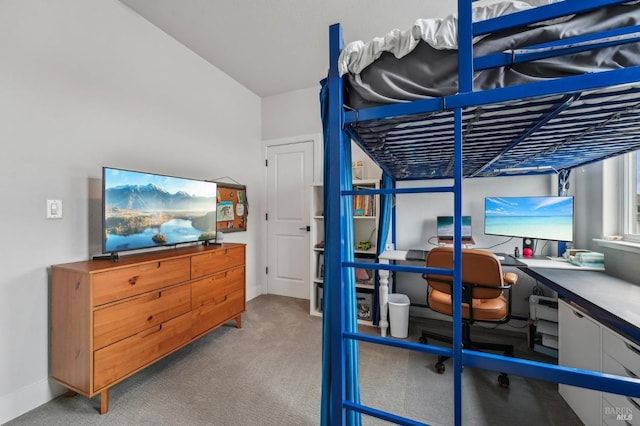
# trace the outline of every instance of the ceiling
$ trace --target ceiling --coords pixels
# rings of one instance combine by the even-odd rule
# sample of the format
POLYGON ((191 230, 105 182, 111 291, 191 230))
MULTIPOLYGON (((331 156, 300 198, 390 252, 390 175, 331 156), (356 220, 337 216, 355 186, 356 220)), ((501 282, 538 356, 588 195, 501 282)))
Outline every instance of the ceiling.
POLYGON ((452 0, 205 0, 119 0, 143 17, 259 96, 264 97, 317 86, 319 81, 326 76, 328 67, 328 29, 331 24, 342 23, 344 42, 359 40, 367 41, 376 36, 382 36, 394 28, 407 29, 419 18, 443 17, 456 11, 456 1, 452 0))

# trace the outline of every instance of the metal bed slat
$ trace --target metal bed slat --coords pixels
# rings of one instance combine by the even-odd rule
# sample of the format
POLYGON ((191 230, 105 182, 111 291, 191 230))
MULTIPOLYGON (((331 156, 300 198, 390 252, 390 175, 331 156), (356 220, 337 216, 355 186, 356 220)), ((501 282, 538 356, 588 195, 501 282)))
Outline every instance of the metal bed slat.
MULTIPOLYGON (((575 164, 595 161, 598 156, 609 157, 612 151, 626 152, 640 146, 635 140, 637 134, 635 130, 640 108, 640 87, 623 87, 569 96, 552 96, 527 102, 521 101, 466 109, 463 115, 463 127, 465 166, 465 177, 493 176, 505 174, 508 168, 524 168, 541 166, 536 157, 545 154, 544 165, 556 170, 570 168, 575 164), (598 149, 604 139, 628 146, 598 149), (547 122, 540 122, 540 117, 547 117, 547 122), (526 138, 526 146, 518 146, 526 138), (607 130, 602 129, 603 123, 607 123, 607 130)), ((373 123, 374 128, 383 132, 375 134, 366 122, 353 123, 349 126, 357 136, 357 140, 378 162, 390 164, 386 167, 396 179, 431 178, 451 178, 449 165, 437 165, 438 161, 451 158, 453 154, 453 132, 451 126, 452 116, 451 112, 432 112, 427 121, 423 115, 415 119, 411 117, 399 117, 383 125, 378 120, 373 123), (415 166, 417 158, 427 163, 422 168, 415 166)))

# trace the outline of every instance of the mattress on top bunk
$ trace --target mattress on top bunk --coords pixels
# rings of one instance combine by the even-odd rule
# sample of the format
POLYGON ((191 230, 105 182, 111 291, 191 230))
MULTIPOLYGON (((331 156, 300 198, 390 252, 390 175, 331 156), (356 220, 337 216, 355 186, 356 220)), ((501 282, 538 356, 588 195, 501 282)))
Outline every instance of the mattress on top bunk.
MULTIPOLYGON (((455 17, 442 20, 419 20, 411 30, 403 32, 394 31, 383 39, 376 39, 370 43, 354 42, 346 46, 341 53, 339 61, 340 73, 345 74, 345 105, 356 109, 454 94, 458 89, 458 53, 456 49, 455 17)), ((586 34, 640 24, 640 4, 633 2, 558 19, 535 25, 488 35, 474 40, 474 57, 507 51, 586 34)), ((474 76, 474 90, 486 90, 546 79, 626 67, 640 64, 640 43, 631 43, 525 63, 476 72, 474 76)), ((474 22, 530 8, 525 2, 498 2, 499 8, 488 9, 484 6, 474 8, 474 22)))

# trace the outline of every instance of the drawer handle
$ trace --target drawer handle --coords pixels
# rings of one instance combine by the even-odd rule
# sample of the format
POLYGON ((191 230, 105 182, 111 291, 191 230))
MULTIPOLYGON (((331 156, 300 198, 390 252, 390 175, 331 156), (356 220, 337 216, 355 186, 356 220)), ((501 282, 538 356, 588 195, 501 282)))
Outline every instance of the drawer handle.
POLYGON ((128 281, 130 285, 135 285, 137 281, 139 278, 139 276, 135 276, 131 277, 128 281))
POLYGON ((157 328, 158 329, 153 330, 150 332, 146 334, 141 336, 142 338, 146 338, 161 331, 162 329, 163 324, 159 324, 157 328))
POLYGON ((583 317, 585 316, 580 313, 576 311, 573 311, 574 315, 578 317, 579 318, 585 318, 583 317))
POLYGON ((627 400, 635 407, 640 410, 640 404, 638 404, 635 400, 630 397, 627 397, 627 400))
POLYGON ((147 319, 147 321, 152 321, 153 317, 153 315, 150 315, 147 319))
POLYGON ((215 301, 215 303, 221 303, 227 300, 228 296, 226 295, 223 297, 218 299, 214 299, 215 301))
POLYGON ((624 342, 625 346, 630 350, 635 353, 635 354, 640 355, 640 350, 637 348, 633 346, 626 342, 624 342))
POLYGON ((636 378, 638 377, 634 372, 623 366, 624 369, 626 373, 629 377, 636 378))
POLYGON ((150 302, 161 298, 163 292, 161 291, 156 292, 158 293, 149 293, 146 299, 147 300, 150 302))

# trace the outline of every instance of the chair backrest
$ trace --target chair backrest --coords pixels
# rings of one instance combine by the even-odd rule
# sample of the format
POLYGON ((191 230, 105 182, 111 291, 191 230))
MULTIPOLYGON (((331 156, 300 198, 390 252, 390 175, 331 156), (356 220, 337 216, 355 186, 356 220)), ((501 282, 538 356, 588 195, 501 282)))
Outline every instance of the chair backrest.
MULTIPOLYGON (((483 250, 462 248, 462 279, 463 283, 468 283, 479 284, 485 286, 503 286, 503 273, 499 259, 493 253, 483 250)), ((425 266, 448 269, 453 269, 453 247, 437 247, 428 252, 425 266)), ((429 285, 433 288, 439 291, 451 294, 452 288, 450 284, 453 280, 452 276, 432 274, 427 274, 427 280, 429 285)), ((493 289, 482 287, 477 287, 473 289, 472 298, 481 299, 490 299, 498 297, 502 294, 502 289, 493 289)))

